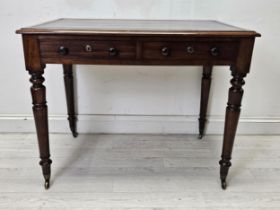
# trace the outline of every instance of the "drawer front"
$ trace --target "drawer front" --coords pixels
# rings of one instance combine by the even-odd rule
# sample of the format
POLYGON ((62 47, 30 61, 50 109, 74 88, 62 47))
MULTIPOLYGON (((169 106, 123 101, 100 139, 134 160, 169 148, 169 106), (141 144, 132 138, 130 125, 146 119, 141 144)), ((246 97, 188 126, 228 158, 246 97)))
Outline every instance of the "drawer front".
POLYGON ((177 61, 184 60, 188 61, 189 60, 196 61, 194 60, 207 61, 212 61, 219 60, 220 62, 225 61, 231 61, 235 59, 237 55, 238 49, 238 42, 221 42, 193 41, 189 42, 179 41, 163 41, 159 42, 153 41, 155 42, 144 42, 143 45, 143 54, 142 52, 143 59, 152 60, 172 60, 177 61))
POLYGON ((80 40, 76 39, 49 39, 41 39, 40 42, 41 55, 43 59, 52 60, 58 59, 58 61, 69 60, 78 60, 76 59, 85 60, 108 60, 112 59, 114 60, 119 59, 117 60, 128 59, 135 59, 136 55, 136 43, 133 41, 108 40, 97 40, 91 39, 83 40, 85 39, 80 40))
POLYGON ((208 39, 196 39, 174 38, 166 39, 162 37, 157 39, 142 37, 125 37, 85 36, 49 36, 45 35, 39 37, 41 58, 44 63, 92 64, 109 64, 132 65, 202 65, 206 64, 217 65, 231 65, 235 63, 237 57, 239 46, 239 39, 220 39, 216 40, 208 39))

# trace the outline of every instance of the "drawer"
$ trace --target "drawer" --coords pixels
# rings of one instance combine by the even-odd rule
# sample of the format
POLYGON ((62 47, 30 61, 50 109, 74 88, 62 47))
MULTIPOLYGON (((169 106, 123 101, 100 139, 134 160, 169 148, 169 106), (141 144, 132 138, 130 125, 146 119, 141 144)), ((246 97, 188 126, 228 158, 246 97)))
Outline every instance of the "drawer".
POLYGON ((203 61, 207 60, 211 61, 215 60, 224 61, 233 60, 236 58, 238 50, 238 45, 236 42, 226 41, 222 42, 218 41, 216 42, 198 41, 162 41, 158 42, 154 41, 155 42, 144 42, 143 45, 143 54, 142 52, 143 59, 164 60, 194 60, 192 61, 198 60, 203 61))
POLYGON ((83 39, 70 39, 64 38, 50 39, 46 38, 40 40, 40 45, 41 55, 43 59, 53 60, 57 59, 58 60, 68 60, 72 59, 77 60, 77 59, 82 60, 102 60, 116 59, 120 60, 125 59, 135 59, 136 55, 136 42, 128 40, 127 41, 113 40, 105 40, 83 39))

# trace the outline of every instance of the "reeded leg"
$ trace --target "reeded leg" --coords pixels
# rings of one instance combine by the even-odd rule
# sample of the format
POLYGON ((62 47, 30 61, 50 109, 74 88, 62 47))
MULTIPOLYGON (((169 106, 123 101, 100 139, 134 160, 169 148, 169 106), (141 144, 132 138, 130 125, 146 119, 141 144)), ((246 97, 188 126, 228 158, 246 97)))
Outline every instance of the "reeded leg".
POLYGON ((231 83, 232 86, 229 90, 228 104, 227 104, 225 121, 224 136, 222 153, 221 158, 222 158, 219 163, 220 165, 220 173, 221 185, 223 189, 226 189, 227 184, 226 183, 226 178, 228 174, 229 167, 231 166, 231 156, 236 132, 240 113, 241 109, 240 110, 243 93, 243 91, 242 87, 245 83, 243 78, 247 75, 245 74, 238 73, 233 69, 232 68, 232 72, 233 80, 232 78, 231 83))
POLYGON ((39 148, 40 156, 41 160, 40 163, 45 181, 45 188, 48 189, 50 184, 51 168, 51 164, 52 162, 50 158, 49 142, 48 125, 48 117, 46 101, 46 89, 44 85, 43 86, 44 79, 42 75, 44 71, 33 71, 35 72, 30 72, 31 76, 30 80, 32 84, 31 90, 33 105, 33 112, 36 126, 39 148))
POLYGON ((211 83, 212 67, 211 65, 209 66, 203 66, 203 73, 201 85, 201 97, 200 106, 199 125, 199 138, 202 139, 204 134, 206 120, 207 108, 209 96, 210 89, 211 83))
POLYGON ((73 75, 72 65, 64 64, 63 66, 64 76, 64 80, 66 96, 67 103, 68 117, 69 124, 71 132, 74 137, 77 137, 78 134, 76 129, 76 124, 77 118, 75 112, 74 92, 73 75))

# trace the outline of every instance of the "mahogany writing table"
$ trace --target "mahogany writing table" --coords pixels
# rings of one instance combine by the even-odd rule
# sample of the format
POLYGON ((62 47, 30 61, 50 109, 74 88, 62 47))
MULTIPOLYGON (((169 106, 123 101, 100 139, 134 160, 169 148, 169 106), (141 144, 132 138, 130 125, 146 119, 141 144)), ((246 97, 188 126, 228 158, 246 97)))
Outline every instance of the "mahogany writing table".
POLYGON ((46 100, 46 88, 43 84, 44 80, 43 74, 46 64, 63 64, 66 94, 69 125, 74 137, 77 137, 76 125, 77 117, 75 112, 72 68, 73 64, 141 65, 203 65, 203 72, 201 86, 201 96, 199 122, 199 136, 203 138, 211 80, 212 66, 217 65, 225 65, 230 67, 232 77, 226 110, 223 144, 220 166, 220 176, 222 188, 226 189, 226 179, 231 162, 231 155, 240 113, 241 102, 243 94, 244 77, 249 73, 255 38, 261 35, 254 31, 246 30, 215 21, 174 20, 111 20, 77 19, 59 19, 39 25, 20 29, 17 33, 22 34, 26 68, 31 76, 30 80, 32 84, 31 91, 33 103, 33 110, 37 132, 42 169, 45 181, 45 188, 48 189, 51 171, 50 166, 52 162, 50 158, 47 105, 46 100))

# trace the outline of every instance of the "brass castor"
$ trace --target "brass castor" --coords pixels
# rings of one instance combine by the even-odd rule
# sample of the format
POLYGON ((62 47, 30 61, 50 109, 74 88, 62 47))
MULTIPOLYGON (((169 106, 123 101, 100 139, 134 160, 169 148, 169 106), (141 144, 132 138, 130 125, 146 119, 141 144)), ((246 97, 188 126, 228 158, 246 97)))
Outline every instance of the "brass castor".
POLYGON ((46 190, 49 189, 50 185, 50 174, 45 174, 44 177, 45 181, 44 186, 46 190))
POLYGON ((50 184, 49 180, 45 180, 44 186, 46 190, 49 189, 50 185, 50 184))
POLYGON ((72 132, 73 137, 75 138, 79 135, 78 134, 77 132, 72 132))
POLYGON ((78 135, 76 127, 76 124, 74 124, 75 122, 76 121, 70 123, 70 129, 73 137, 76 138, 78 135))
POLYGON ((223 190, 226 190, 227 186, 227 183, 225 179, 221 179, 221 186, 223 190))

